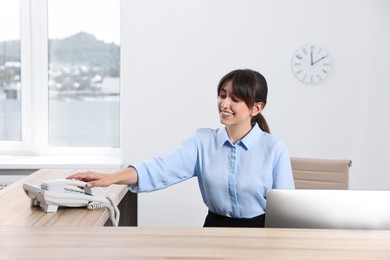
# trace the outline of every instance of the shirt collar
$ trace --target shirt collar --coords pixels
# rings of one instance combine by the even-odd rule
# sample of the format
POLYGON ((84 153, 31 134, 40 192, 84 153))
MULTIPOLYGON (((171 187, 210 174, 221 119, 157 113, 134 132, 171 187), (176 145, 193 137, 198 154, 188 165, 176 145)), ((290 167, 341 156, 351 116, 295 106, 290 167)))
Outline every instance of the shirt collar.
MULTIPOLYGON (((257 123, 256 123, 247 135, 237 143, 241 145, 248 150, 249 149, 257 142, 259 138, 263 133, 263 132, 260 128, 257 123)), ((219 129, 217 138, 218 146, 218 147, 222 147, 227 141, 230 145, 231 144, 230 140, 229 140, 227 132, 225 127, 219 129)))

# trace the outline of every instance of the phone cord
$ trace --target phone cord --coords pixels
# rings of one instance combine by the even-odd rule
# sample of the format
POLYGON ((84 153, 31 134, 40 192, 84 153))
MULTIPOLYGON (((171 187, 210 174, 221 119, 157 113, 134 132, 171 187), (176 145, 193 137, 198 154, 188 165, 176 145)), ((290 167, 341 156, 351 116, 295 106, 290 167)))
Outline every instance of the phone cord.
POLYGON ((110 212, 110 218, 112 226, 113 226, 117 227, 119 223, 120 212, 117 206, 109 196, 106 197, 109 202, 110 203, 96 202, 90 202, 87 206, 88 209, 92 210, 102 208, 107 208, 110 212))

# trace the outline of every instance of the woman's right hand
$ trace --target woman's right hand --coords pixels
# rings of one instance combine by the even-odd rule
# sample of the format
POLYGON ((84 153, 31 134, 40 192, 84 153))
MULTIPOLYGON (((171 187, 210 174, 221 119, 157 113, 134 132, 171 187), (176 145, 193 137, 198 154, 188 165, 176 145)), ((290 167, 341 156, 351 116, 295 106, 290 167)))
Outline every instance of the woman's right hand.
POLYGON ((105 187, 109 186, 114 183, 113 182, 113 178, 112 174, 107 174, 90 171, 87 171, 83 172, 79 172, 74 174, 67 177, 67 179, 74 179, 82 181, 87 182, 87 186, 91 188, 94 187, 105 187))
POLYGON ((136 172, 135 168, 129 167, 113 173, 102 173, 90 171, 80 172, 71 175, 66 178, 69 179, 74 179, 82 181, 87 182, 87 186, 91 188, 94 187, 105 187, 109 186, 113 184, 126 184, 124 185, 136 184, 138 181, 137 170, 136 172))

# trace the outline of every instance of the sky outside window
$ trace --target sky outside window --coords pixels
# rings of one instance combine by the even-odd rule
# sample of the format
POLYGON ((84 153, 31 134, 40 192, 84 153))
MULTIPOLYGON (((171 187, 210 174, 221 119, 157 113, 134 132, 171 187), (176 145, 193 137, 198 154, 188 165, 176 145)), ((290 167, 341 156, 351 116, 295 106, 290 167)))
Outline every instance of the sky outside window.
POLYGON ((119 25, 120 13, 119 0, 49 0, 48 4, 49 12, 49 26, 48 28, 49 38, 64 38, 82 31, 92 34, 98 39, 102 40, 108 43, 114 42, 118 45, 120 40, 119 33, 119 25))

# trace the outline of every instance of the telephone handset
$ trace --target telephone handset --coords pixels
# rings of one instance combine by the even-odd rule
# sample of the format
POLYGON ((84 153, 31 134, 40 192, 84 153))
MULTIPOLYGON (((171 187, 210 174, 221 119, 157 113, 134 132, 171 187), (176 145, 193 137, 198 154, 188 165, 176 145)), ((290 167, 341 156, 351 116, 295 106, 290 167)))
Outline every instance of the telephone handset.
POLYGON ((89 188, 84 181, 65 179, 56 179, 42 182, 40 187, 26 183, 22 186, 27 196, 31 198, 31 206, 40 206, 44 212, 56 212, 59 206, 68 207, 86 207, 91 210, 99 208, 108 208, 111 216, 111 221, 114 226, 117 226, 119 221, 119 211, 116 205, 102 189, 98 188, 89 188))

